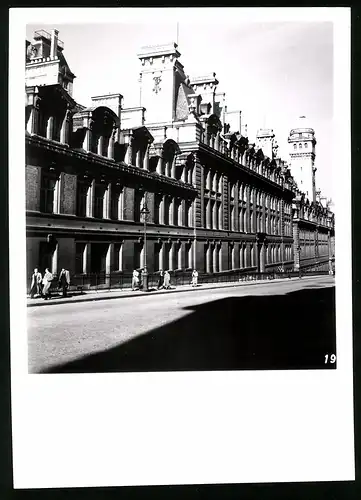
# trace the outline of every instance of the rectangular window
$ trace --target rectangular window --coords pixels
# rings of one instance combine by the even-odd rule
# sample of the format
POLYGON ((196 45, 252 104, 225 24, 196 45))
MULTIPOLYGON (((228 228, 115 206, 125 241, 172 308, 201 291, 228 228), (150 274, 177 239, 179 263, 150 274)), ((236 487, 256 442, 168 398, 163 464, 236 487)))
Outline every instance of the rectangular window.
POLYGON ((89 187, 88 184, 78 180, 77 187, 77 213, 76 211, 77 216, 82 217, 86 217, 87 209, 87 204, 89 187))
POLYGON ((47 173, 43 173, 42 176, 41 186, 40 211, 47 213, 57 213, 57 201, 58 179, 54 176, 50 175, 47 173))
POLYGON ((103 218, 104 202, 104 187, 101 185, 95 185, 94 194, 94 217, 97 218, 103 218))

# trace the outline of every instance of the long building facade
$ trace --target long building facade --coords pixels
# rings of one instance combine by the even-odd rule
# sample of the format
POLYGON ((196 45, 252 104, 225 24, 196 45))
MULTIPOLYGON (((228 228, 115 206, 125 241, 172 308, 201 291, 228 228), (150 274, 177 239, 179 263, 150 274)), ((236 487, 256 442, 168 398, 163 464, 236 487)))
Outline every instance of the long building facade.
POLYGON ((48 267, 56 274, 62 267, 69 269, 71 275, 131 273, 134 268, 144 267, 144 256, 150 273, 162 270, 184 271, 196 268, 199 272, 214 273, 240 269, 262 272, 278 268, 295 269, 330 266, 334 255, 334 214, 318 200, 309 200, 299 188, 287 163, 278 157, 274 133, 270 130, 259 130, 255 143, 251 143, 242 128, 240 112, 227 112, 224 95, 217 93, 218 81, 214 73, 190 79, 185 73, 176 44, 146 47, 137 55, 140 61, 140 107, 123 108, 121 94, 93 96, 90 108, 80 105, 71 97, 75 76, 71 71, 63 54, 63 45, 54 29, 50 34, 44 31, 35 32, 34 41, 26 43, 26 216, 28 276, 36 266, 42 270, 48 267), (142 211, 144 206, 148 207, 146 249, 142 211))

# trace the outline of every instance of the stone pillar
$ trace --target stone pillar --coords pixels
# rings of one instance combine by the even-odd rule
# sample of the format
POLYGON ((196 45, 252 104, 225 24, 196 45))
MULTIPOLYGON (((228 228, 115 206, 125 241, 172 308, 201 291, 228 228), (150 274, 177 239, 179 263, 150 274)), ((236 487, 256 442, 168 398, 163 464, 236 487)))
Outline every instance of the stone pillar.
POLYGON ((86 128, 85 135, 83 142, 82 148, 86 151, 89 152, 91 148, 90 149, 91 139, 91 130, 88 128, 86 128))
POLYGON ((182 170, 181 178, 182 182, 187 182, 187 168, 186 163, 183 163, 182 170))
POLYGON ((212 199, 208 198, 206 204, 206 228, 209 229, 211 228, 211 200, 212 199))
POLYGON ((61 179, 62 178, 58 177, 55 184, 54 191, 53 208, 53 212, 54 214, 58 214, 60 211, 60 197, 61 183, 61 179))
POLYGON ((163 158, 160 156, 158 159, 156 170, 156 173, 160 175, 162 174, 163 164, 163 158))
POLYGON ((95 180, 93 179, 88 189, 87 203, 86 212, 86 216, 89 217, 93 217, 94 209, 94 202, 93 204, 94 196, 95 184, 95 180))
POLYGON ((107 151, 107 157, 110 159, 114 159, 114 147, 115 135, 116 131, 114 129, 111 134, 109 138, 108 146, 107 151))
POLYGON ((58 242, 55 246, 52 257, 52 268, 51 270, 52 274, 57 275, 58 271, 58 242))
POLYGON ((83 273, 86 274, 90 273, 91 271, 91 243, 86 243, 84 248, 83 259, 83 273))
POLYGON ((37 134, 38 132, 39 118, 39 107, 41 100, 41 98, 33 95, 33 104, 31 107, 30 115, 27 124, 27 131, 31 134, 37 134))
POLYGON ((206 271, 207 273, 211 273, 213 271, 212 266, 212 255, 213 249, 211 243, 208 243, 207 247, 206 258, 206 271))
POLYGON ((63 120, 60 135, 60 142, 64 144, 68 144, 69 142, 69 115, 70 113, 69 109, 67 109, 63 120))
POLYGON ((51 140, 52 139, 53 139, 54 118, 53 115, 52 117, 51 115, 48 119, 47 124, 46 134, 46 138, 51 140))
POLYGON ((103 149, 103 144, 104 138, 103 136, 99 136, 97 144, 97 153, 98 155, 102 155, 103 149))
POLYGON ((146 148, 144 160, 144 168, 145 170, 149 170, 149 150, 150 144, 148 143, 146 148))
POLYGON ((162 197, 159 208, 159 223, 161 224, 165 224, 165 211, 166 199, 166 195, 162 195, 162 197))
POLYGON ((172 241, 170 242, 169 259, 169 270, 174 270, 174 244, 176 244, 172 241))
POLYGON ((112 264, 114 260, 114 243, 110 243, 106 254, 106 260, 105 269, 106 279, 105 281, 107 286, 111 285, 110 284, 110 274, 112 271, 112 264))
POLYGON ((174 155, 171 165, 171 177, 175 179, 176 177, 176 156, 174 155))
POLYGON ((142 168, 143 168, 142 156, 142 152, 141 149, 137 149, 139 150, 136 153, 136 166, 141 169, 142 168))
POLYGON ((134 140, 132 136, 131 137, 130 135, 125 157, 125 158, 124 162, 130 165, 132 164, 133 146, 133 140, 134 140))
POLYGON ((103 218, 108 219, 110 219, 111 211, 111 204, 112 190, 112 186, 110 182, 104 192, 103 211, 103 218))
POLYGON ((172 226, 176 225, 175 224, 175 218, 176 210, 175 199, 176 198, 172 197, 172 200, 169 205, 169 224, 172 226))

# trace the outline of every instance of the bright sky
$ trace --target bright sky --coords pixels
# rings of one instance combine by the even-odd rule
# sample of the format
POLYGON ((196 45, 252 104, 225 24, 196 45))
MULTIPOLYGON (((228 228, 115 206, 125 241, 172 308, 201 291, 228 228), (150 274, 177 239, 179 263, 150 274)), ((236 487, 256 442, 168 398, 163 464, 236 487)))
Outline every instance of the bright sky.
MULTIPOLYGON (((316 134, 316 186, 327 197, 334 197, 331 170, 332 155, 330 146, 333 142, 333 26, 331 22, 285 22, 214 24, 190 24, 180 21, 178 45, 185 71, 190 77, 215 71, 219 83, 218 91, 225 92, 229 111, 242 110, 242 123, 248 125, 248 137, 254 141, 258 128, 273 128, 279 145, 280 157, 289 161, 287 139, 290 129, 296 126, 300 115, 305 115, 316 134)), ((82 105, 89 105, 91 96, 120 92, 124 97, 124 107, 139 106, 139 79, 140 63, 136 55, 141 46, 166 43, 177 40, 177 20, 157 25, 153 18, 152 23, 142 24, 131 23, 117 24, 80 24, 28 25, 26 31, 27 39, 31 40, 35 30, 42 29, 49 31, 53 28, 59 29, 59 38, 65 43, 64 54, 71 69, 77 77, 74 83, 73 98, 82 105)))

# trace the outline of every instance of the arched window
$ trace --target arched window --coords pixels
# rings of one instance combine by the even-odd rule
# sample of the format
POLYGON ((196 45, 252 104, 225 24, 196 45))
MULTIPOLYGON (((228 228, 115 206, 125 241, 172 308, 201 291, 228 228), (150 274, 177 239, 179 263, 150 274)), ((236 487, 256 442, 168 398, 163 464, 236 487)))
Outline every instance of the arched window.
POLYGON ((295 142, 293 146, 294 148, 295 151, 297 149, 297 145, 295 142))
POLYGON ((304 147, 307 148, 308 148, 308 143, 304 143, 304 147))
POLYGON ((302 149, 302 143, 299 143, 299 149, 302 149))

